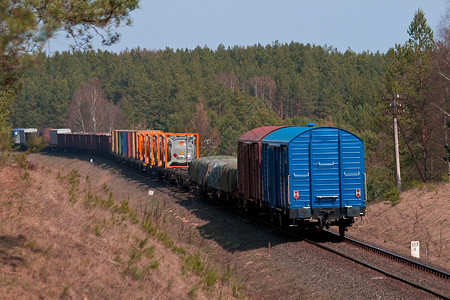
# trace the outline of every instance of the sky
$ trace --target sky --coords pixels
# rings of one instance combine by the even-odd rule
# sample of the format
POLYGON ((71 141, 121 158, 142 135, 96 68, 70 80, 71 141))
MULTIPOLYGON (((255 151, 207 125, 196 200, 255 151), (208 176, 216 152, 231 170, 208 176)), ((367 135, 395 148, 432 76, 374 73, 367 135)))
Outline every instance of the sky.
MULTIPOLYGON (((277 42, 281 44, 295 42, 320 46, 329 46, 343 52, 349 49, 359 54, 364 51, 385 53, 396 44, 404 44, 409 38, 407 31, 416 11, 420 8, 424 11, 427 22, 436 34, 443 14, 450 4, 450 0, 294 0, 140 0, 140 7, 130 14, 134 24, 119 28, 118 32, 122 35, 120 41, 112 46, 103 46, 98 42, 94 43, 94 49, 100 49, 112 52, 119 52, 139 47, 151 50, 170 48, 175 49, 193 49, 199 46, 216 50, 220 43, 226 47, 261 45, 265 46, 277 42)), ((59 33, 56 38, 51 39, 45 49, 47 53, 69 50, 70 40, 65 39, 65 33, 59 33)))

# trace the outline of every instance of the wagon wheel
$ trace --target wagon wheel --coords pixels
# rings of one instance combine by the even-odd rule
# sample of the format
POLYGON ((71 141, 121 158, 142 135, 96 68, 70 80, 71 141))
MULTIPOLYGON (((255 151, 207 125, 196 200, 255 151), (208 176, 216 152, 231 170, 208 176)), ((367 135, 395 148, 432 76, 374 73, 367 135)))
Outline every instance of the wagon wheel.
POLYGON ((271 224, 275 223, 275 211, 273 209, 269 209, 269 215, 270 223, 273 223, 271 224))
POLYGON ((339 223, 339 236, 343 239, 345 235, 346 228, 345 224, 343 220, 340 220, 339 223))
POLYGON ((280 228, 284 228, 283 227, 285 224, 284 220, 283 215, 280 211, 278 214, 278 224, 280 228))
POLYGON ((246 200, 244 198, 241 203, 241 207, 242 211, 245 211, 243 212, 248 213, 248 204, 246 200))

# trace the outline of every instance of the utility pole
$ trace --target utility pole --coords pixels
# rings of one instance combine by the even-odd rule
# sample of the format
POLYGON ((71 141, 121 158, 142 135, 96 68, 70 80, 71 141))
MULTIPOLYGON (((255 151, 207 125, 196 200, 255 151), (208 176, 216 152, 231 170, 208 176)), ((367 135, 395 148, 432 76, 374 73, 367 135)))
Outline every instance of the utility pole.
POLYGON ((393 112, 392 110, 393 116, 393 122, 394 144, 394 148, 395 170, 395 184, 400 192, 401 192, 401 175, 400 168, 399 151, 398 130, 398 124, 397 120, 398 112, 398 106, 402 106, 398 102, 399 98, 400 99, 398 94, 394 95, 392 99, 392 103, 390 103, 390 106, 392 106, 393 112))
POLYGON ((401 193, 402 189, 402 179, 400 173, 400 156, 398 148, 398 130, 399 126, 397 118, 400 112, 399 111, 399 107, 403 106, 399 103, 399 100, 401 100, 399 95, 392 95, 392 99, 390 98, 383 99, 389 102, 389 108, 392 108, 392 112, 394 132, 394 149, 395 171, 395 185, 401 193))

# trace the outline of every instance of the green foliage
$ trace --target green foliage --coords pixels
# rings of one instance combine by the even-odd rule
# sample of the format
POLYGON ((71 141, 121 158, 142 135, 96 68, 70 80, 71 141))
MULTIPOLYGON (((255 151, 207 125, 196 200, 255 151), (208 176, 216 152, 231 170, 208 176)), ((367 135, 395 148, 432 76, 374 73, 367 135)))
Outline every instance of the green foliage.
POLYGON ((157 236, 167 249, 168 247, 169 249, 173 247, 174 243, 170 237, 167 233, 161 232, 162 233, 158 233, 157 236))
POLYGON ((152 247, 146 248, 144 249, 143 252, 146 257, 150 259, 154 258, 155 248, 155 246, 150 246, 152 247))
POLYGON ((238 298, 236 299, 241 299, 245 298, 245 296, 242 292, 245 286, 245 282, 244 282, 238 278, 233 282, 232 289, 233 297, 238 298))
MULTIPOLYGON (((9 88, 1 89, 0 87, 0 132, 7 131, 8 127, 7 128, 8 122, 13 112, 12 108, 12 104, 14 100, 17 95, 15 89, 11 88, 7 87, 9 88)), ((5 142, 8 140, 4 137, 3 138, 3 132, 2 135, 0 141, 0 146, 5 142)), ((3 72, 2 71, 1 66, 0 68, 0 76, 1 78, 3 72)))
POLYGON ((119 35, 112 30, 124 23, 131 23, 128 14, 138 6, 138 0, 113 0, 109 1, 99 0, 92 1, 84 0, 63 0, 50 2, 44 5, 38 1, 16 1, 0 0, 0 20, 2 20, 2 29, 0 33, 0 56, 8 58, 8 63, 2 63, 2 70, 12 70, 20 68, 14 62, 22 66, 33 58, 20 56, 32 50, 37 52, 41 50, 47 40, 52 37, 54 33, 60 30, 66 31, 68 35, 73 37, 78 46, 90 47, 93 36, 92 31, 100 32, 103 44, 111 44, 117 41, 119 35))
POLYGON ((46 145, 44 139, 41 137, 36 137, 38 138, 32 137, 27 137, 26 142, 25 140, 24 144, 27 148, 27 152, 31 153, 38 152, 42 151, 45 147, 46 145))
MULTIPOLYGON (((13 127, 66 127, 69 103, 75 91, 95 78, 109 101, 122 109, 131 128, 202 133, 200 137, 202 154, 236 154, 236 139, 246 131, 259 126, 272 125, 304 125, 310 121, 320 125, 341 127, 358 135, 364 140, 366 153, 366 169, 387 165, 391 165, 392 153, 390 141, 392 132, 385 114, 385 104, 380 99, 403 86, 407 90, 414 85, 414 74, 426 74, 419 69, 406 68, 409 63, 419 59, 414 52, 416 40, 414 34, 406 46, 399 46, 386 54, 348 51, 339 54, 336 49, 293 43, 287 44, 257 45, 246 47, 219 47, 216 51, 203 47, 176 50, 168 49, 153 51, 134 49, 118 54, 105 51, 80 51, 57 53, 49 57, 41 55, 42 65, 28 70, 23 77, 23 88, 17 97, 12 118, 13 127), (409 81, 401 82, 402 78, 409 81)), ((376 187, 371 199, 381 199, 387 185, 389 169, 384 169, 385 175, 369 177, 369 185, 376 187), (370 183, 373 177, 382 183, 380 187, 370 183)), ((408 149, 401 143, 402 163, 409 170, 415 163, 406 158, 408 149)), ((410 29, 421 28, 428 32, 422 18, 410 29)), ((408 136, 421 137, 420 131, 407 130, 408 136)), ((420 154, 419 144, 414 140, 414 151, 420 154)), ((412 115, 408 119, 417 123, 419 119, 412 115)), ((417 39, 428 45, 429 40, 417 39)), ((410 123, 402 120, 406 127, 410 123)))
POLYGON ((77 191, 79 190, 80 180, 81 175, 78 172, 78 170, 71 170, 66 176, 62 177, 58 174, 58 178, 59 178, 64 181, 68 184, 69 193, 70 199, 69 197, 69 201, 75 203, 77 200, 77 191))
POLYGON ((10 156, 12 148, 11 133, 11 129, 8 127, 4 125, 3 126, 0 120, 0 166, 5 163, 9 156, 10 156))
MULTIPOLYGON (((386 76, 386 89, 389 95, 399 94, 401 98, 400 102, 405 109, 400 109, 401 129, 406 138, 410 159, 410 163, 402 166, 416 168, 416 177, 425 182, 433 178, 432 169, 439 169, 440 162, 433 159, 441 150, 431 146, 437 143, 440 134, 430 134, 434 131, 437 132, 442 131, 442 125, 435 122, 436 114, 431 108, 435 97, 431 92, 433 88, 432 52, 435 47, 431 27, 427 24, 425 16, 422 10, 418 9, 408 29, 409 40, 403 45, 397 45, 387 53, 388 61, 386 76)), ((435 178, 440 177, 437 171, 435 178)))
MULTIPOLYGON (((206 48, 197 48, 193 50, 177 50, 167 49, 155 52, 134 50, 119 54, 97 51, 56 53, 53 57, 42 57, 43 67, 30 69, 24 77, 24 87, 15 105, 14 124, 19 127, 27 125, 60 127, 64 125, 69 102, 75 90, 93 78, 97 78, 110 102, 120 103, 132 127, 158 129, 172 131, 186 131, 192 118, 196 118, 194 105, 201 97, 208 112, 214 112, 216 119, 210 118, 211 128, 217 127, 233 114, 237 128, 233 134, 239 134, 257 126, 281 124, 282 120, 301 116, 317 118, 331 114, 340 115, 343 107, 338 102, 347 102, 351 105, 376 104, 382 87, 385 57, 377 54, 347 52, 343 55, 332 50, 293 43, 283 45, 253 46, 246 48, 231 48, 214 52, 206 48), (259 93, 250 85, 260 79, 259 93), (211 62, 200 64, 198 60, 211 62)), ((228 127, 222 124, 219 134, 224 136, 228 127)), ((227 151, 229 145, 226 140, 221 147, 222 151, 227 151)), ((351 115, 351 120, 357 119, 351 115)))
POLYGON ((201 275, 205 268, 201 258, 199 254, 194 254, 187 256, 182 267, 183 274, 187 274, 187 272, 191 272, 199 276, 201 275))
POLYGON ((25 170, 27 170, 28 169, 27 154, 26 152, 21 152, 23 153, 19 153, 15 155, 14 156, 14 160, 17 164, 17 165, 25 170))
POLYGON ((220 277, 219 273, 215 270, 206 270, 203 276, 202 284, 203 282, 205 290, 209 291, 210 290, 214 287, 216 283, 219 279, 220 277))
POLYGON ((188 294, 191 298, 195 298, 197 296, 197 292, 199 288, 199 287, 200 286, 196 285, 190 290, 189 290, 188 294))
POLYGON ((160 263, 159 261, 154 261, 150 264, 149 268, 153 269, 157 269, 159 267, 160 263))
POLYGON ((370 202, 374 202, 386 199, 385 196, 385 192, 391 190, 394 186, 393 173, 388 171, 390 170, 386 166, 382 166, 376 165, 378 166, 372 166, 368 171, 368 181, 367 185, 368 201, 370 202))
POLYGON ((148 241, 148 238, 146 238, 142 240, 136 239, 137 247, 133 246, 130 253, 126 269, 121 273, 125 276, 129 276, 135 280, 142 280, 146 278, 149 274, 150 269, 157 269, 161 263, 157 260, 153 260, 155 251, 155 246, 145 247, 148 241), (142 265, 148 264, 149 259, 150 261, 148 267, 142 267, 142 265))
POLYGON ((399 203, 400 199, 400 192, 396 186, 392 187, 384 193, 384 196, 385 200, 389 201, 392 205, 395 205, 399 203))
POLYGON ((415 188, 420 189, 424 188, 425 184, 424 182, 416 180, 410 180, 407 185, 407 188, 415 188))
POLYGON ((109 195, 107 199, 105 199, 89 190, 87 190, 85 194, 85 198, 84 203, 85 207, 91 209, 96 207, 100 207, 103 209, 107 210, 111 208, 114 204, 114 200, 111 193, 107 194, 109 195))
POLYGON ((186 250, 183 248, 175 246, 173 246, 172 250, 174 253, 178 253, 184 255, 186 254, 186 250))
POLYGON ((144 231, 145 232, 153 236, 157 234, 158 230, 158 229, 151 221, 149 216, 145 216, 141 223, 141 227, 144 231))
MULTIPOLYGON (((22 85, 21 78, 25 70, 29 69, 42 58, 39 54, 48 40, 58 31, 64 31, 73 38, 74 43, 73 48, 91 48, 91 41, 96 36, 100 36, 104 45, 114 44, 120 36, 113 30, 124 23, 130 24, 132 20, 128 17, 130 12, 138 7, 139 0, 62 0, 45 2, 30 0, 18 1, 0 0, 0 56, 1 60, 0 67, 0 128, 4 127, 8 122, 12 112, 12 103, 22 85)), ((45 127, 52 126, 52 122, 60 124, 65 122, 65 106, 67 99, 63 97, 52 103, 45 101, 46 109, 51 110, 55 118, 50 123, 46 118, 48 113, 35 115, 37 120, 31 119, 27 122, 34 122, 33 126, 45 127)), ((63 92, 67 91, 68 85, 64 78, 53 84, 44 77, 42 81, 43 85, 30 84, 30 89, 39 89, 43 94, 54 92, 54 96, 63 92)), ((16 106, 20 111, 32 110, 35 102, 31 101, 26 107, 16 106)), ((35 94, 31 94, 32 99, 35 94)))
POLYGON ((124 219, 128 218, 133 224, 137 224, 139 221, 137 217, 136 213, 129 205, 129 201, 126 199, 125 199, 120 202, 120 205, 117 205, 117 204, 113 206, 113 212, 115 213, 122 214, 126 216, 124 219))

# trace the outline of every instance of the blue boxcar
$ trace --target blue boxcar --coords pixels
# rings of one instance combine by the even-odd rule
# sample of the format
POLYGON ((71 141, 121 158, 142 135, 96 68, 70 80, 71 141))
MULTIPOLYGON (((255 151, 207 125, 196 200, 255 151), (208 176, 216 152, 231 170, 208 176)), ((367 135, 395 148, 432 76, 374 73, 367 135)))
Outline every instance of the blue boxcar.
POLYGON ((20 136, 19 134, 20 130, 23 130, 23 128, 14 128, 16 129, 12 129, 11 136, 12 140, 13 138, 14 143, 18 145, 19 144, 21 143, 20 136))
POLYGON ((329 127, 312 127, 313 124, 307 124, 311 127, 285 127, 272 132, 261 141, 261 169, 263 192, 263 202, 273 211, 279 211, 288 217, 290 221, 313 218, 318 221, 321 226, 338 224, 342 230, 353 222, 353 217, 365 215, 365 179, 363 142, 355 135, 342 129, 329 127))

